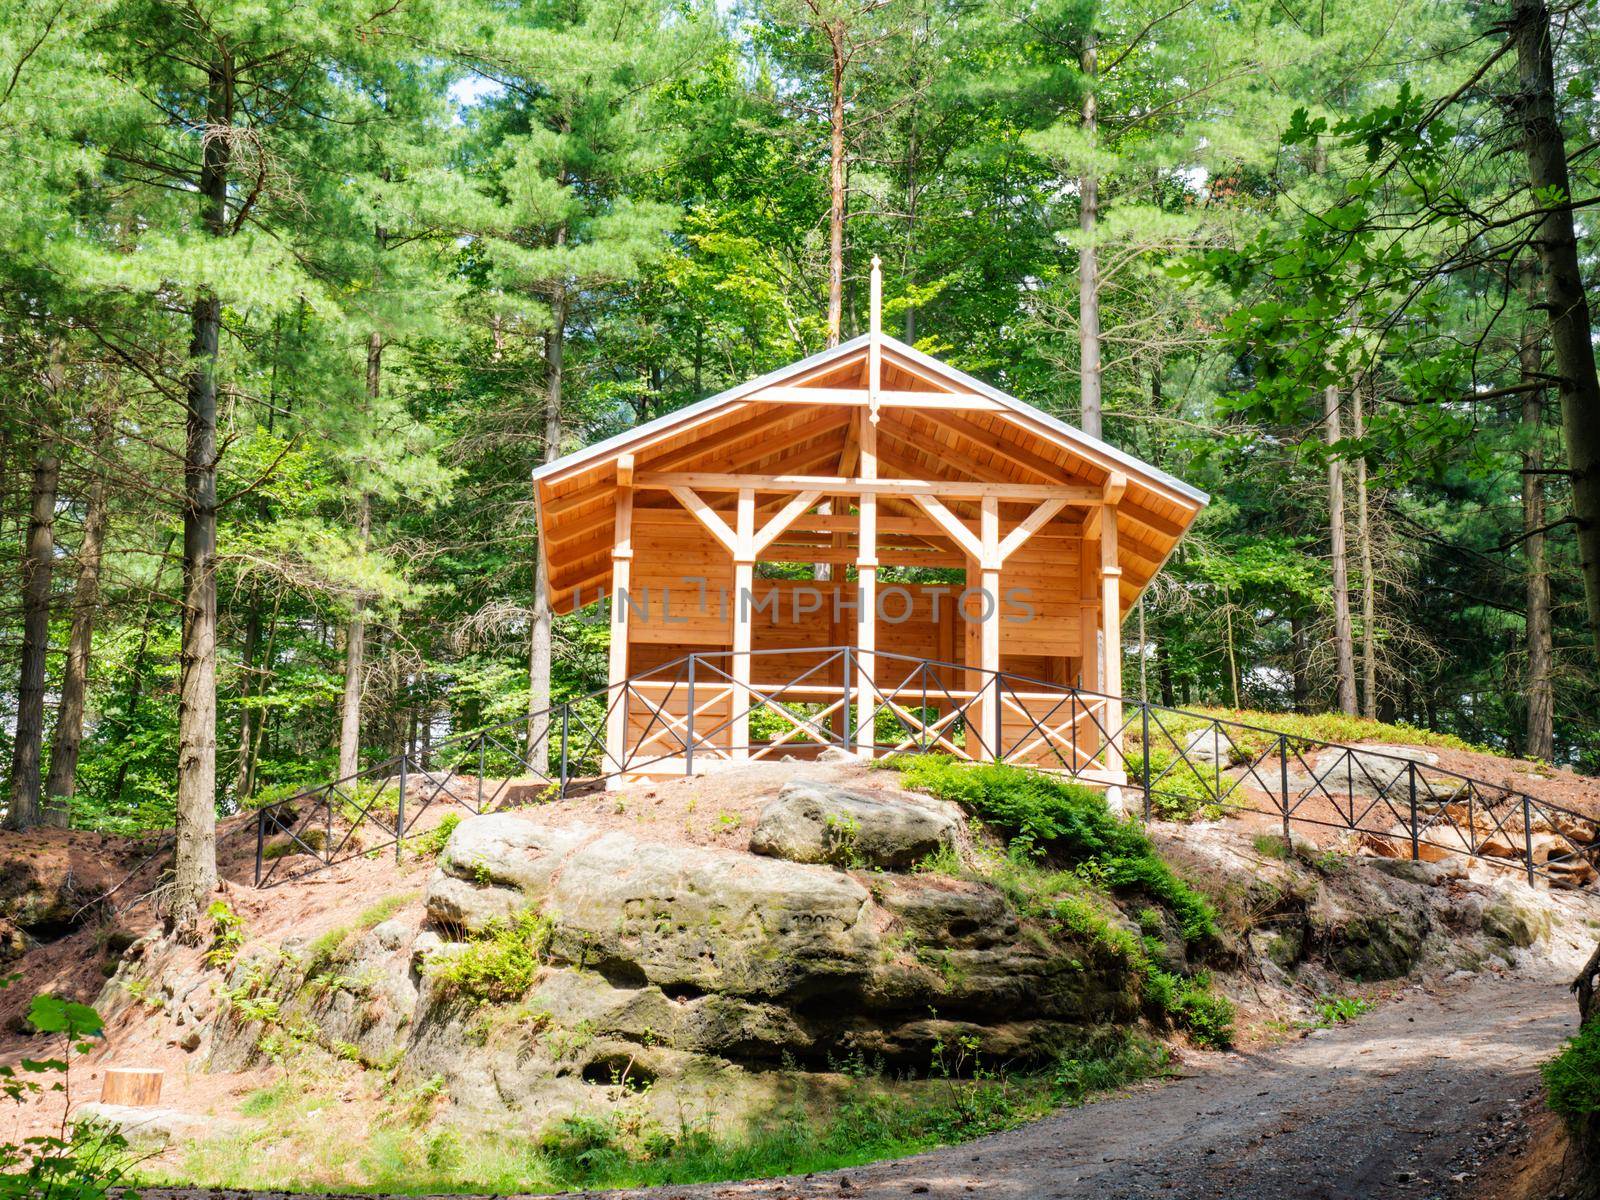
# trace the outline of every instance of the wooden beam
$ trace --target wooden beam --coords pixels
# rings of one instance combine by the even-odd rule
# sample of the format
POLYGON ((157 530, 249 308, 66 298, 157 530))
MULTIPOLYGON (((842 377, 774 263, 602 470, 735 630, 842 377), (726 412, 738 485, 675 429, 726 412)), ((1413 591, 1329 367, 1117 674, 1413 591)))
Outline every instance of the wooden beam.
POLYGON ((1102 503, 1102 490, 1093 487, 952 480, 849 478, 833 476, 801 475, 639 471, 634 479, 640 489, 698 489, 708 491, 738 491, 749 487, 762 491, 812 492, 859 496, 931 496, 976 499, 991 497, 1002 500, 1037 501, 1059 498, 1066 504, 1095 505, 1102 503))
POLYGON ((678 502, 691 512, 699 522, 711 531, 711 536, 717 539, 730 555, 739 558, 739 538, 723 519, 721 514, 700 498, 700 494, 691 487, 672 486, 666 489, 677 498, 678 502))
POLYGON ((984 558, 984 548, 979 538, 934 496, 916 495, 915 500, 943 531, 969 556, 982 562, 984 558))
POLYGON ((888 440, 905 450, 925 456, 943 467, 951 468, 982 481, 1010 483, 1015 481, 1006 478, 996 468, 980 462, 960 450, 937 443, 930 444, 917 440, 921 436, 904 426, 893 426, 883 431, 888 440), (998 474, 1002 477, 996 479, 992 477, 998 474))
POLYGON ((1041 502, 999 545, 998 556, 1002 562, 1059 513, 1065 505, 1065 501, 1058 498, 1041 502))
MULTIPOLYGON (((881 408, 928 409, 1002 412, 1004 407, 985 397, 972 394, 891 389, 879 389, 878 404, 881 408)), ((869 406, 870 389, 859 388, 772 386, 751 394, 748 399, 757 402, 787 405, 810 404, 833 406, 869 406)))
POLYGON ((980 511, 980 558, 982 597, 980 636, 980 666, 984 671, 983 683, 988 691, 982 709, 981 738, 989 744, 991 758, 998 762, 1004 758, 1004 750, 998 738, 1000 691, 998 681, 1001 647, 1001 603, 998 500, 993 497, 983 497, 980 511))
POLYGON ((1103 500, 1106 505, 1114 507, 1120 504, 1128 486, 1128 477, 1123 471, 1111 471, 1105 480, 1103 500))
POLYGON ((795 518, 815 504, 821 497, 821 491, 810 491, 800 493, 764 524, 760 530, 754 533, 751 554, 752 558, 759 554, 764 548, 787 529, 789 525, 795 518))
POLYGON ((1070 467, 1050 460, 1027 448, 1009 444, 1002 435, 957 414, 929 409, 922 416, 926 421, 978 444, 997 456, 1048 481, 1057 480, 1070 473, 1070 467))

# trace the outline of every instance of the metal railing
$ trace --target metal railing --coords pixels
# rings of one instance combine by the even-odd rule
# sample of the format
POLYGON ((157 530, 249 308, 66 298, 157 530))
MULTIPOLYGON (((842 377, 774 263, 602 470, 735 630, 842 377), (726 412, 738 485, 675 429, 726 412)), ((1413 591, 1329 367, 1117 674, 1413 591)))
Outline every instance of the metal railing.
POLYGON ((841 647, 691 653, 534 714, 449 738, 419 754, 400 754, 353 774, 258 809, 255 882, 262 887, 362 854, 403 853, 420 817, 441 800, 480 814, 525 799, 563 798, 623 775, 692 775, 721 765, 819 755, 831 748, 864 757, 929 753, 1043 769, 1067 778, 1131 791, 1144 820, 1258 813, 1287 838, 1295 826, 1346 831, 1369 853, 1418 859, 1463 854, 1521 868, 1530 884, 1542 877, 1557 886, 1587 886, 1600 862, 1600 821, 1519 790, 1469 776, 1405 755, 1307 738, 1251 724, 1090 691, 1070 685, 955 663, 841 647))

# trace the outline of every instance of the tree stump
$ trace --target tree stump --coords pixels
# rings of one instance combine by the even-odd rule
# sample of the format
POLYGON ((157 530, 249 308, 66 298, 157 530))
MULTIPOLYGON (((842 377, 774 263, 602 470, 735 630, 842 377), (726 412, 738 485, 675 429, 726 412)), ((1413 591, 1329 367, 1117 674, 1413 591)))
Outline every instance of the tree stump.
POLYGON ((105 1072, 100 1099, 101 1103, 128 1106, 151 1106, 159 1103, 164 1073, 163 1069, 151 1068, 110 1068, 105 1072))

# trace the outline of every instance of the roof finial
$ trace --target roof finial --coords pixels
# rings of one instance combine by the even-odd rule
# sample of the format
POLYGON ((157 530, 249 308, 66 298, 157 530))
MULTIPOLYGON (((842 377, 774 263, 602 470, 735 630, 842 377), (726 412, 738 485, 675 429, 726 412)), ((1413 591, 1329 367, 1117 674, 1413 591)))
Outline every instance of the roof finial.
POLYGON ((876 254, 871 258, 869 319, 869 375, 868 404, 870 421, 875 425, 879 422, 879 398, 881 367, 881 312, 882 290, 881 259, 876 254))

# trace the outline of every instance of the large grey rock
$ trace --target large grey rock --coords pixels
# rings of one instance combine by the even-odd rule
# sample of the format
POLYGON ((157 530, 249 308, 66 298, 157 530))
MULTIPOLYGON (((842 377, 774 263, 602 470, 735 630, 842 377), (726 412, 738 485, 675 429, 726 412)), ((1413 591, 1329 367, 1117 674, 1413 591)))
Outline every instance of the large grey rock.
POLYGON ((622 832, 599 833, 582 827, 553 828, 512 816, 487 816, 465 821, 455 831, 429 884, 426 902, 430 917, 443 927, 475 930, 527 908, 541 909, 553 922, 551 952, 557 960, 595 969, 614 981, 696 989, 745 996, 774 996, 814 990, 828 980, 863 972, 874 951, 877 937, 866 915, 871 899, 863 886, 836 871, 725 850, 653 843, 622 832))
POLYGON ((166 1107, 141 1107, 90 1102, 79 1105, 73 1112, 74 1122, 103 1126, 119 1134, 132 1144, 146 1146, 157 1145, 164 1146, 170 1143, 200 1136, 215 1129, 215 1118, 201 1116, 166 1107))
POLYGON ((790 781, 762 811, 750 842, 752 852, 800 863, 817 863, 890 869, 908 867, 944 846, 954 843, 961 821, 953 806, 908 794, 874 795, 823 782, 799 779, 790 781))
POLYGON ((476 933, 495 921, 506 921, 527 906, 540 904, 563 858, 595 833, 582 826, 557 828, 525 820, 510 814, 494 814, 463 821, 453 832, 441 854, 428 889, 427 907, 430 917, 440 925, 476 933))
MULTIPOLYGON (((1217 767, 1226 768, 1232 765, 1236 748, 1227 733, 1217 726, 1207 726, 1191 732, 1184 741, 1183 756, 1193 767, 1217 767)), ((1156 741, 1158 750, 1161 744, 1156 741)))
POLYGON ((776 996, 819 991, 831 980, 860 974, 873 955, 877 939, 866 912, 871 901, 865 887, 832 870, 703 847, 656 844, 614 831, 582 846, 565 861, 545 897, 545 911, 554 921, 553 952, 560 958, 623 979, 631 977, 665 987, 689 987, 741 996, 776 996))
MULTIPOLYGON (((1437 766, 1439 757, 1419 747, 1375 744, 1346 750, 1330 748, 1318 754, 1312 764, 1317 785, 1336 796, 1352 794, 1374 798, 1381 793, 1395 801, 1408 794, 1407 777, 1410 762, 1414 762, 1421 766, 1437 766)), ((1420 798, 1426 800, 1430 794, 1426 788, 1420 788, 1420 798)))

